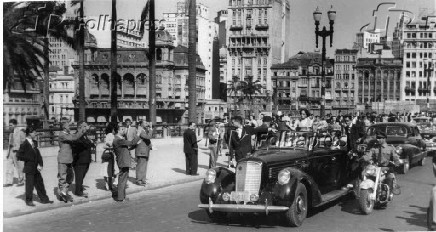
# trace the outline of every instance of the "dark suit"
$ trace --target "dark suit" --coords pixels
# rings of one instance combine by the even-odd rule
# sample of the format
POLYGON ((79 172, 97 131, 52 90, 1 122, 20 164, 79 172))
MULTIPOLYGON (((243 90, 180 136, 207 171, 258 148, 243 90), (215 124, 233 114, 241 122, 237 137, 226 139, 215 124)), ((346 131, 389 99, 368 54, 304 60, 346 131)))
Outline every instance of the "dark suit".
POLYGON ((243 126, 241 136, 238 136, 237 130, 231 131, 230 149, 230 152, 235 154, 235 159, 237 162, 241 159, 246 157, 246 156, 252 152, 251 137, 256 134, 261 133, 267 133, 268 131, 268 127, 263 126, 254 128, 250 126, 243 126))
POLYGON ((35 187, 37 194, 41 201, 48 201, 49 199, 46 192, 41 173, 37 169, 38 165, 43 167, 43 161, 40 152, 37 147, 37 143, 34 139, 33 142, 34 146, 32 147, 31 143, 27 139, 21 144, 17 154, 17 159, 24 161, 24 167, 23 171, 26 177, 25 178, 26 185, 25 190, 26 198, 26 202, 31 202, 33 195, 33 190, 35 187))
POLYGON ((83 195, 83 181, 89 169, 89 166, 92 160, 91 153, 91 148, 95 146, 92 141, 88 138, 86 134, 82 136, 72 144, 73 152, 73 166, 75 174, 75 184, 76 182, 75 193, 77 195, 83 195))
POLYGON ((131 146, 134 146, 138 142, 140 138, 138 137, 135 138, 131 141, 129 141, 116 135, 113 142, 113 146, 114 152, 116 156, 119 169, 118 192, 118 200, 121 201, 125 199, 125 191, 128 178, 131 158, 129 149, 127 149, 131 146))
POLYGON ((193 175, 197 174, 198 164, 198 150, 197 137, 194 130, 193 130, 189 128, 187 129, 186 129, 183 135, 184 145, 184 151, 186 159, 186 174, 189 175, 193 175))
POLYGON ((150 140, 152 136, 152 131, 150 130, 146 130, 142 128, 140 128, 140 134, 139 136, 141 139, 140 143, 136 145, 135 152, 137 160, 136 173, 136 180, 139 181, 146 182, 147 167, 150 153, 151 146, 151 142, 150 140))

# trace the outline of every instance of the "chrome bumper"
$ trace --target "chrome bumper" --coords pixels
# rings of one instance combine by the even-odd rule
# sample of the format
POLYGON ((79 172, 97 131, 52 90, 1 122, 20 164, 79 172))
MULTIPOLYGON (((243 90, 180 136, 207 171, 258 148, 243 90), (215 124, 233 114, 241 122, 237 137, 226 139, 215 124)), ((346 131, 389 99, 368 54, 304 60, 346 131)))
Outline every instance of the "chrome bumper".
POLYGON ((268 214, 270 212, 281 212, 286 211, 290 208, 289 207, 279 206, 247 205, 231 204, 215 204, 212 203, 208 204, 201 204, 197 206, 200 208, 208 209, 212 214, 213 211, 224 212, 229 212, 248 213, 264 213, 268 214))

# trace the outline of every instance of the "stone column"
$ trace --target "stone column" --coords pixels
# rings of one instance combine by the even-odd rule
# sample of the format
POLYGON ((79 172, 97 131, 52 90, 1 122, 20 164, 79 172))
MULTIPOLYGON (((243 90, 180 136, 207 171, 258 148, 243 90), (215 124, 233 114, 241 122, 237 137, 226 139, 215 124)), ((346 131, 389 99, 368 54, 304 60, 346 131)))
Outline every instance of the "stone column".
POLYGON ((390 100, 391 100, 391 95, 392 95, 390 87, 391 74, 390 76, 391 72, 389 71, 388 70, 387 81, 387 99, 390 100))
POLYGON ((372 75, 370 72, 368 79, 368 102, 371 102, 370 97, 371 99, 371 81, 372 75))
POLYGON ((383 75, 383 72, 380 71, 379 79, 381 84, 380 95, 380 100, 381 102, 384 101, 385 92, 384 91, 384 79, 385 79, 383 75))

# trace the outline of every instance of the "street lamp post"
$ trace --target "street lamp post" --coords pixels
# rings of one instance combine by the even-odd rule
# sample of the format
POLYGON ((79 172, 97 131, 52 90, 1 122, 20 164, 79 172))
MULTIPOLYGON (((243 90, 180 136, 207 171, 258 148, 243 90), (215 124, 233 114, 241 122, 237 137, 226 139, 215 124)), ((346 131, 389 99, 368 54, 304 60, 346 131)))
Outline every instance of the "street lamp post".
POLYGON ((427 86, 426 90, 427 100, 427 111, 431 110, 430 109, 430 105, 429 100, 431 92, 431 86, 430 78, 434 69, 432 66, 433 60, 428 61, 426 66, 424 62, 424 74, 427 73, 427 86))
POLYGON ((322 73, 321 71, 322 79, 321 94, 322 100, 321 105, 320 116, 323 117, 325 116, 325 91, 326 85, 325 70, 324 63, 326 59, 326 52, 325 43, 326 37, 330 37, 330 47, 332 47, 333 37, 333 31, 334 33, 333 27, 336 16, 336 12, 332 8, 331 10, 327 12, 329 20, 330 28, 330 30, 326 30, 326 29, 325 25, 321 31, 319 31, 319 27, 322 13, 319 11, 318 6, 316 10, 313 14, 313 17, 315 21, 315 26, 316 26, 315 30, 316 38, 316 48, 318 48, 318 37, 322 37, 322 73))

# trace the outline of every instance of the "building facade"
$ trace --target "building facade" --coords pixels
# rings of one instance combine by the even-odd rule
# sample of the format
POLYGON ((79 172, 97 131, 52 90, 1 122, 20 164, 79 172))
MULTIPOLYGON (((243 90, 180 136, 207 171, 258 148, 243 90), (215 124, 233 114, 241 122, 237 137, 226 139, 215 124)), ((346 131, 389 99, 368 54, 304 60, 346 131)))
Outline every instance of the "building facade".
POLYGON ((261 94, 256 95, 261 98, 272 96, 272 88, 271 72, 270 67, 274 64, 282 63, 289 58, 291 25, 290 24, 290 5, 288 0, 230 0, 227 12, 228 14, 226 28, 227 26, 227 80, 231 80, 236 75, 242 82, 248 77, 253 77, 254 81, 259 80, 262 86, 261 94))
MULTIPOLYGON (((272 79, 274 91, 274 103, 273 111, 280 111, 285 114, 299 115, 298 110, 303 109, 307 109, 312 113, 316 115, 320 114, 321 91, 322 81, 322 58, 320 53, 307 52, 309 53, 300 52, 291 58, 286 62, 271 66, 271 71, 273 74, 272 79)), ((325 92, 326 108, 329 112, 340 110, 337 106, 335 97, 334 82, 334 60, 326 58, 325 66, 326 88, 325 92)))
POLYGON ((127 31, 129 32, 123 31, 117 31, 117 47, 120 48, 147 48, 148 46, 148 31, 144 29, 144 33, 141 37, 139 31, 134 30, 136 31, 127 31))
POLYGON ((53 65, 50 69, 50 81, 49 86, 50 92, 49 105, 49 119, 54 120, 61 121, 62 119, 66 119, 74 121, 74 106, 73 101, 75 92, 75 88, 74 75, 61 70, 53 65))
POLYGON ((40 85, 41 80, 38 80, 38 82, 26 83, 26 92, 21 84, 22 83, 18 80, 12 84, 10 91, 4 89, 3 98, 3 127, 5 128, 9 126, 9 119, 16 119, 18 123, 18 126, 26 126, 29 120, 40 119, 44 119, 41 116, 43 112, 41 107, 42 97, 40 85))
POLYGON ((402 60, 394 58, 391 52, 391 57, 384 57, 380 54, 378 58, 359 58, 356 67, 358 80, 358 92, 357 99, 360 104, 371 105, 372 102, 383 102, 387 100, 395 100, 399 101, 401 97, 401 87, 402 60))
POLYGON ((51 63, 52 66, 55 66, 59 68, 64 72, 66 70, 71 75, 74 71, 72 67, 72 66, 76 59, 78 59, 77 54, 71 47, 61 40, 56 38, 50 37, 49 38, 49 46, 50 50, 49 59, 51 63))
POLYGON ((404 78, 402 78, 401 89, 401 99, 407 101, 411 101, 421 106, 421 109, 427 109, 427 98, 429 98, 431 110, 436 108, 436 79, 434 78, 436 75, 435 71, 436 57, 436 18, 429 17, 425 15, 410 23, 403 25, 402 32, 403 30, 402 38, 404 50, 403 72, 404 78))
MULTIPOLYGON (((166 31, 161 30, 156 32, 156 90, 157 122, 178 123, 186 123, 187 119, 188 87, 187 83, 188 77, 187 48, 181 47, 174 48, 171 35, 166 31)), ((147 58, 148 49, 142 48, 122 48, 118 49, 117 68, 119 76, 117 85, 118 103, 118 115, 119 119, 124 121, 127 117, 133 120, 147 119, 149 112, 148 102, 149 94, 149 71, 148 66, 149 62, 147 58)), ((88 122, 109 122, 111 105, 110 98, 111 83, 110 78, 110 49, 99 48, 92 51, 92 60, 85 62, 85 96, 87 104, 85 113, 88 122)), ((205 69, 199 57, 197 57, 197 78, 198 120, 202 121, 202 108, 204 104, 205 88, 205 69)), ((74 65, 75 70, 76 90, 74 102, 77 116, 78 104, 77 98, 78 94, 78 66, 74 65)))
MULTIPOLYGON (((206 90, 205 95, 206 99, 212 99, 212 73, 213 51, 213 42, 216 32, 216 25, 214 21, 209 20, 209 8, 198 2, 197 7, 197 46, 196 50, 200 57, 206 69, 206 90)), ((165 29, 168 31, 174 41, 176 47, 180 45, 186 47, 189 45, 189 20, 186 1, 177 3, 177 12, 163 13, 165 29)))
POLYGON ((336 49, 335 54, 335 75, 333 80, 334 92, 334 97, 336 100, 336 108, 341 108, 347 110, 353 110, 355 105, 358 101, 358 85, 356 71, 355 67, 357 63, 358 53, 358 49, 336 49))

